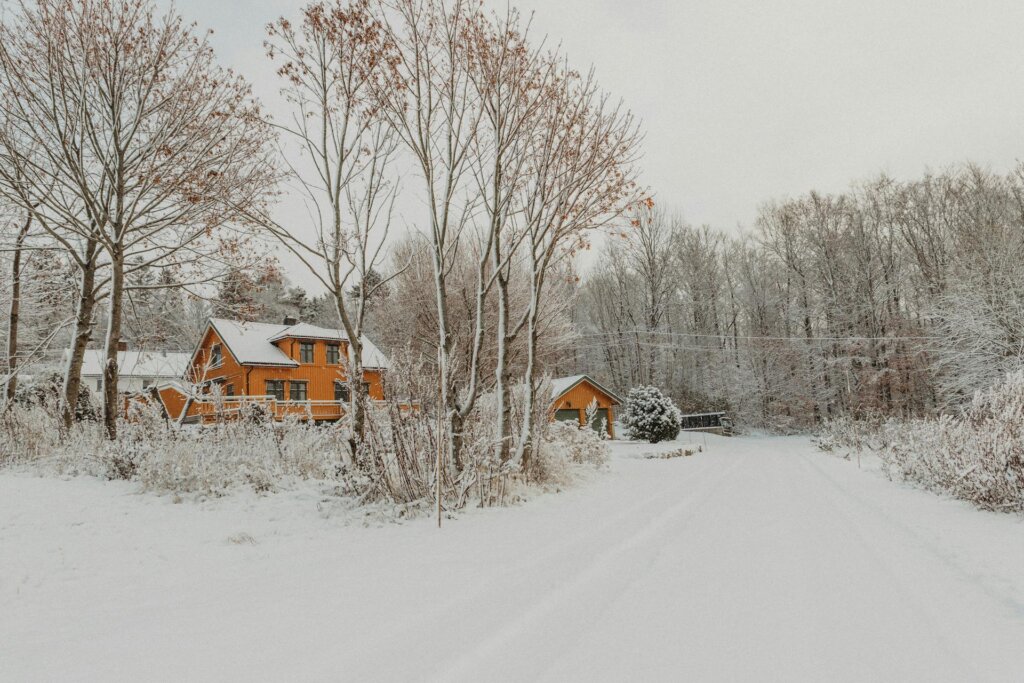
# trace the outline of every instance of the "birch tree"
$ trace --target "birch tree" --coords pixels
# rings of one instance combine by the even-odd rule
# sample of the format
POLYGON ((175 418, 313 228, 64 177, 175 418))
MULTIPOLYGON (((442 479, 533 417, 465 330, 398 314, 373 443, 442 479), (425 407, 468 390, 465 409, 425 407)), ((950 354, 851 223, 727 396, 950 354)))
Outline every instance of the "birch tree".
POLYGON ((336 0, 306 6, 297 25, 283 18, 268 27, 267 55, 280 63, 278 73, 286 82, 283 93, 293 110, 291 120, 278 126, 303 154, 303 158, 290 164, 291 174, 306 199, 313 225, 280 224, 269 215, 258 216, 258 222, 294 254, 329 293, 348 340, 349 417, 353 455, 363 433, 368 394, 363 381, 363 337, 368 304, 394 276, 378 277, 392 220, 397 181, 392 168, 399 141, 393 128, 382 118, 374 94, 399 87, 390 68, 395 52, 368 0, 336 0))
POLYGON ((474 147, 472 172, 481 201, 480 213, 490 252, 490 268, 486 286, 495 288, 497 309, 494 383, 496 435, 495 458, 500 464, 509 461, 511 437, 509 354, 511 347, 527 324, 528 307, 517 313, 511 309, 510 282, 518 264, 516 257, 527 234, 519 217, 518 194, 523 188, 530 170, 530 144, 548 121, 542 116, 544 100, 558 75, 557 60, 529 41, 529 27, 515 10, 509 9, 503 17, 477 14, 471 26, 468 55, 470 79, 482 111, 480 126, 474 147))
POLYGON ((437 357, 440 403, 447 416, 448 454, 457 473, 463 469, 461 454, 463 423, 474 407, 480 384, 478 365, 484 333, 484 308, 488 290, 487 273, 493 241, 488 229, 474 255, 477 265, 477 283, 473 303, 474 326, 466 388, 454 385, 454 338, 450 323, 448 279, 460 250, 469 247, 462 240, 480 199, 472 184, 472 157, 482 115, 471 77, 466 51, 475 18, 474 9, 464 0, 446 3, 441 0, 398 0, 378 5, 388 40, 396 48, 392 66, 399 87, 377 89, 382 115, 414 162, 427 215, 420 226, 428 236, 437 322, 437 357))

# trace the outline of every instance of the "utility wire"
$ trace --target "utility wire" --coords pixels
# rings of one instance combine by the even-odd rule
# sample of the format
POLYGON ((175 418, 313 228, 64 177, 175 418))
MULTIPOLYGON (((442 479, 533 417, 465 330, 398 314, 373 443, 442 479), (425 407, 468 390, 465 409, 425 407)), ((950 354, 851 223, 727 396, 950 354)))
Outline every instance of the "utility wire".
POLYGON ((613 337, 617 338, 630 337, 638 335, 652 335, 693 338, 702 338, 727 340, 756 340, 779 341, 897 341, 905 340, 928 341, 938 341, 941 337, 927 336, 834 336, 830 337, 822 336, 756 336, 752 335, 706 334, 639 330, 630 330, 621 332, 581 333, 575 336, 580 337, 613 337))

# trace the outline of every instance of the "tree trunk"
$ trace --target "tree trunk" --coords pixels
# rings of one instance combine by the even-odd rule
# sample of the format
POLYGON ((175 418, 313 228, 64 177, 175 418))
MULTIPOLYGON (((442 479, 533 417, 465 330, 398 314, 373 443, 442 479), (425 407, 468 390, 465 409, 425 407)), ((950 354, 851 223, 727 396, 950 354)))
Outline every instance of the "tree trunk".
POLYGON ((350 390, 350 429, 349 444, 352 456, 356 457, 358 445, 362 442, 365 431, 366 402, 369 397, 367 388, 363 381, 364 370, 362 359, 363 349, 362 340, 357 336, 350 336, 349 346, 351 354, 348 382, 350 390))
POLYGON ((96 241, 90 241, 86 246, 84 264, 81 269, 75 327, 64 377, 62 422, 65 430, 70 429, 78 409, 78 402, 81 386, 81 373, 85 352, 91 336, 91 330, 96 302, 95 280, 96 276, 96 260, 98 253, 96 241))
POLYGON ((509 460, 511 439, 510 414, 511 410, 508 366, 508 346, 510 341, 508 331, 508 314, 509 304, 508 283, 505 277, 499 275, 496 281, 498 289, 498 312, 496 338, 498 343, 495 374, 495 394, 497 402, 495 416, 497 423, 497 441, 495 445, 495 456, 498 462, 503 464, 509 460))
POLYGON ((109 440, 117 439, 117 420, 120 411, 118 385, 119 370, 118 365, 118 349, 121 338, 124 280, 124 256, 119 247, 111 250, 111 282, 109 300, 109 316, 107 333, 105 343, 105 361, 103 375, 103 421, 109 440))
POLYGON ((442 405, 448 416, 449 433, 448 438, 449 456, 454 467, 456 475, 463 470, 461 455, 463 418, 458 407, 451 376, 451 361, 452 341, 448 325, 445 268, 442 254, 435 244, 432 255, 436 303, 438 319, 438 355, 440 392, 442 405))
POLYGON ((23 248, 32 220, 31 214, 27 214, 24 224, 17 234, 12 260, 12 285, 8 324, 7 365, 7 377, 3 410, 9 410, 13 403, 17 387, 18 343, 19 320, 21 296, 21 261, 23 248))
POLYGON ((536 366, 536 351, 538 339, 538 328, 539 292, 535 281, 532 286, 530 308, 528 312, 527 333, 527 361, 524 376, 525 394, 523 404, 523 421, 520 431, 520 438, 516 449, 515 460, 520 463, 520 470, 528 473, 536 428, 533 419, 536 400, 535 382, 536 366))

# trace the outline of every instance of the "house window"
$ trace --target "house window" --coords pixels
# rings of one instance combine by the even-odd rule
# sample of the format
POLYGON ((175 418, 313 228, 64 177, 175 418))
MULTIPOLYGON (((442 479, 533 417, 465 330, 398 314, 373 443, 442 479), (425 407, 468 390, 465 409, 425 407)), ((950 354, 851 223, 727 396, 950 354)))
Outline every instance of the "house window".
POLYGON ((285 382, 282 380, 267 380, 265 383, 265 394, 276 399, 283 402, 285 394, 285 382))
POLYGON ((314 361, 314 344, 311 342, 300 342, 300 362, 304 364, 312 364, 314 361))
POLYGON ((233 384, 226 384, 224 390, 224 395, 228 397, 233 397, 235 394, 235 389, 233 384))
POLYGON ((327 344, 326 348, 327 360, 327 364, 336 365, 340 363, 340 344, 327 344))
POLYGON ((213 344, 211 348, 210 359, 211 367, 219 367, 222 363, 223 359, 222 354, 222 348, 220 344, 213 344))
POLYGON ((350 401, 350 391, 347 382, 341 381, 335 381, 334 386, 334 400, 340 402, 344 402, 346 403, 350 401))
POLYGON ((293 401, 306 401, 308 397, 307 388, 307 382, 303 381, 292 381, 289 383, 290 389, 290 399, 293 401))

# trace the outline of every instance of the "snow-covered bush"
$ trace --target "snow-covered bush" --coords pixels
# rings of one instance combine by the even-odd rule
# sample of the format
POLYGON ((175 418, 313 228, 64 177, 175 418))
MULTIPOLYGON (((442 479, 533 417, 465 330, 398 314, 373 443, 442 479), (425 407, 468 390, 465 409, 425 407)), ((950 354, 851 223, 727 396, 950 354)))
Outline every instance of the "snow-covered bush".
POLYGON ((844 428, 845 436, 841 440, 832 435, 824 446, 873 450, 880 457, 885 472, 890 478, 908 481, 933 491, 944 492, 988 510, 1024 512, 1024 372, 1016 372, 988 390, 976 393, 973 400, 961 414, 900 422, 892 421, 878 423, 872 428, 844 428))
POLYGON ((631 439, 648 441, 652 443, 674 439, 678 435, 681 425, 681 413, 672 400, 664 395, 658 388, 651 386, 640 386, 629 391, 623 418, 623 423, 629 432, 631 439))
POLYGON ((557 421, 549 424, 536 450, 535 458, 531 462, 531 479, 539 483, 566 484, 571 482, 580 466, 595 468, 602 466, 608 461, 610 454, 607 444, 595 430, 587 428, 581 428, 572 423, 557 421))
POLYGON ((848 456, 850 452, 858 452, 869 450, 876 452, 887 445, 893 433, 898 432, 897 421, 887 420, 876 414, 859 419, 855 419, 849 416, 838 416, 827 420, 819 427, 818 432, 813 440, 819 449, 828 452, 837 452, 848 456))
POLYGON ((287 487, 291 481, 299 479, 325 480, 345 484, 340 468, 347 435, 341 429, 317 426, 292 420, 277 424, 238 420, 198 428, 177 428, 167 423, 155 407, 133 409, 132 418, 121 422, 117 440, 107 440, 101 424, 89 421, 77 422, 63 434, 56 414, 40 407, 18 408, 9 411, 0 422, 0 463, 29 465, 62 473, 139 481, 145 489, 159 492, 222 495, 234 487, 249 486, 260 492, 287 487))
MULTIPOLYGON (((59 412, 63 403, 64 392, 62 375, 57 372, 41 376, 29 381, 18 384, 14 400, 15 404, 24 407, 42 407, 54 412, 59 412)), ((77 420, 98 420, 100 416, 98 403, 84 382, 80 385, 78 404, 75 416, 77 420)))

